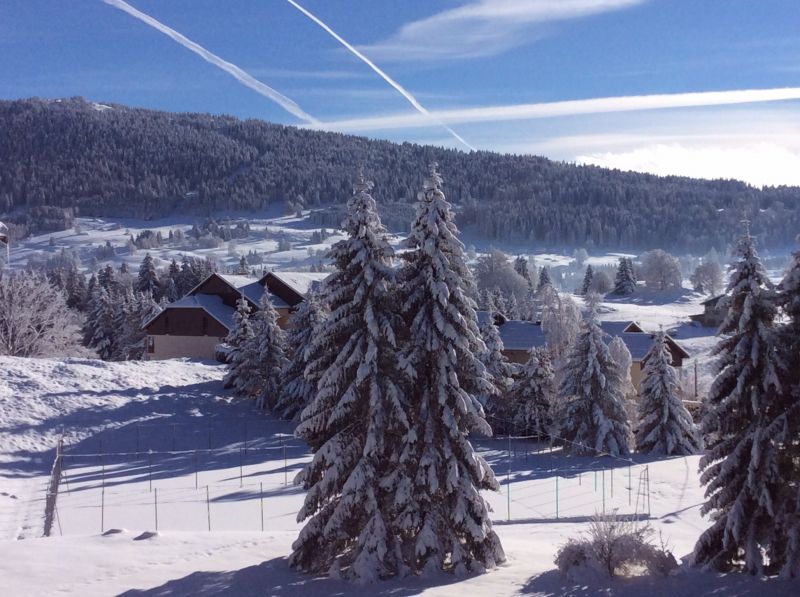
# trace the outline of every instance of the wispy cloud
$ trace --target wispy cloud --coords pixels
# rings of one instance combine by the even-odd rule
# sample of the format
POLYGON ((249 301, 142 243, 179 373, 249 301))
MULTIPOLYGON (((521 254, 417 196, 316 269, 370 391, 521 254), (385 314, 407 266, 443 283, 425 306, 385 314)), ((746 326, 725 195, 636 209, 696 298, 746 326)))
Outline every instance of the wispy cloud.
MULTIPOLYGON (((722 91, 611 97, 541 103, 536 103, 453 109, 432 112, 433 116, 447 124, 513 121, 591 114, 640 111, 707 106, 718 106, 781 101, 800 99, 800 87, 788 88, 722 91)), ((349 132, 380 131, 417 128, 427 125, 429 121, 420 114, 402 114, 324 122, 311 126, 322 129, 349 132)))
POLYGON ((130 15, 169 37, 179 44, 198 55, 206 61, 227 73, 242 84, 274 102, 291 114, 308 124, 318 123, 317 119, 302 110, 298 104, 278 91, 258 80, 239 67, 225 60, 161 22, 135 8, 123 0, 102 0, 107 4, 130 15))
POLYGON ((324 30, 349 51, 368 66, 379 76, 404 97, 421 116, 443 127, 459 142, 471 150, 475 149, 465 140, 446 124, 435 117, 406 89, 379 67, 375 63, 349 43, 318 17, 293 0, 286 1, 324 30))
POLYGON ((361 48, 377 59, 395 61, 443 60, 495 55, 522 44, 531 42, 543 33, 540 26, 556 22, 585 17, 600 13, 624 9, 644 3, 649 0, 477 0, 404 25, 396 33, 386 40, 361 48))

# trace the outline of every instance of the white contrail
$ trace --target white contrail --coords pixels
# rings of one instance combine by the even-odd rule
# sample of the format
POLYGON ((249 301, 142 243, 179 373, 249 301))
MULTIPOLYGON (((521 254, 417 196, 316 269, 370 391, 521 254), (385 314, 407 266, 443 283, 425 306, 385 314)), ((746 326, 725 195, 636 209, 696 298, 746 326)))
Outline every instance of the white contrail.
POLYGON ((231 75, 239 82, 279 105, 288 112, 308 124, 319 124, 318 120, 301 109, 298 104, 271 87, 256 79, 245 71, 204 48, 173 29, 135 8, 123 0, 102 0, 107 4, 121 10, 154 28, 201 57, 206 61, 231 75))
MULTIPOLYGON (((517 121, 580 115, 730 105, 796 100, 800 99, 800 87, 788 88, 736 90, 631 96, 623 96, 524 104, 464 108, 436 111, 432 116, 448 123, 468 123, 517 121)), ((417 114, 401 114, 324 122, 314 127, 326 130, 357 132, 377 130, 394 130, 423 127, 427 120, 417 114)))
POLYGON ((466 141, 444 122, 432 114, 417 101, 415 97, 358 50, 349 43, 334 31, 325 23, 294 0, 287 0, 287 2, 296 8, 332 36, 348 50, 365 63, 376 73, 401 94, 418 112, 439 125, 445 128, 452 136, 469 149, 474 151, 476 149, 466 141))

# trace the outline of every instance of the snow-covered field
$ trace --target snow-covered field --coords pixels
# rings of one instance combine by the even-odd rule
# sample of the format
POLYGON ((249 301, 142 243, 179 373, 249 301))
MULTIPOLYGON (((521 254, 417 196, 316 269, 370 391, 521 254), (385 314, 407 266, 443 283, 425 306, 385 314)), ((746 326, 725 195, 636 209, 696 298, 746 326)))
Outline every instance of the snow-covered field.
POLYGON ((496 527, 508 555, 508 562, 490 573, 458 580, 449 576, 399 580, 363 587, 297 574, 285 562, 299 527, 295 517, 302 498, 301 489, 285 483, 308 457, 301 443, 287 436, 290 427, 254 411, 250 403, 233 399, 221 388, 222 367, 209 363, 185 361, 110 363, 88 360, 31 360, 0 357, 0 577, 6 595, 277 595, 495 595, 784 595, 797 594, 793 585, 733 575, 724 576, 684 569, 670 578, 615 580, 605 588, 566 584, 551 564, 558 545, 586 528, 586 514, 603 506, 624 508, 639 497, 636 471, 650 467, 650 523, 661 532, 679 557, 687 555, 705 523, 698 511, 703 495, 697 479, 697 457, 655 460, 637 457, 632 469, 633 490, 628 494, 628 468, 623 463, 534 453, 536 447, 515 443, 509 460, 506 442, 487 440, 477 442, 503 484, 502 493, 489 495, 496 527), (59 521, 51 538, 41 538, 46 484, 58 435, 63 432, 67 446, 66 475, 58 501, 59 521), (559 477, 560 510, 555 519, 555 477, 559 477), (605 469, 595 482, 593 468, 605 469), (614 498, 609 494, 614 465, 614 498), (155 518, 155 499, 158 503, 158 533, 155 518))

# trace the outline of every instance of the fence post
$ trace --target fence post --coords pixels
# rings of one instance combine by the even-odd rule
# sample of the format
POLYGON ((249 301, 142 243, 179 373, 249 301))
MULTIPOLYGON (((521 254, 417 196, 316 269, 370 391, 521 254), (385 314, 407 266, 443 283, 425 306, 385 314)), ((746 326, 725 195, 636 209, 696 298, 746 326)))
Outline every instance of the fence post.
POLYGON ((261 525, 261 530, 263 533, 264 529, 264 522, 263 499, 263 482, 260 482, 260 503, 261 525))
POLYGON ((605 470, 603 467, 602 472, 602 513, 605 514, 605 470))
POLYGON ((281 439, 284 463, 284 485, 288 487, 288 469, 286 449, 285 438, 282 433, 281 439))
POLYGON ((157 496, 157 487, 154 491, 154 506, 155 526, 155 530, 158 531, 158 511, 157 507, 158 503, 157 496))
POLYGON ((208 529, 209 533, 211 531, 211 527, 210 506, 209 491, 209 487, 207 484, 206 489, 207 513, 208 529))
POLYGON ((101 535, 104 531, 104 486, 101 490, 101 535))
POLYGON ((511 437, 509 434, 508 438, 507 459, 507 519, 510 523, 511 520, 510 513, 510 506, 511 502, 510 493, 510 488, 511 456, 511 437))
POLYGON ((631 470, 631 466, 630 463, 628 468, 629 478, 628 487, 629 507, 631 504, 632 481, 631 470))
POLYGON ((556 491, 556 520, 560 519, 559 518, 559 486, 558 475, 557 473, 555 477, 556 491))
POLYGON ((646 480, 647 502, 647 508, 648 512, 647 513, 649 518, 651 516, 650 493, 650 489, 649 468, 649 464, 646 468, 646 480))
POLYGON ((240 448, 239 453, 240 459, 239 457, 240 478, 240 489, 243 485, 243 473, 242 448, 240 448))

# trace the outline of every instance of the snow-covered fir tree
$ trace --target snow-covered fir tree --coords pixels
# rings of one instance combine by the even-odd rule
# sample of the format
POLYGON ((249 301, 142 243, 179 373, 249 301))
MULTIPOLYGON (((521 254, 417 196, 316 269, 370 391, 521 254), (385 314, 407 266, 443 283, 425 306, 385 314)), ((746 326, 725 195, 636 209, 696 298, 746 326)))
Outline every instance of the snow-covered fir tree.
POLYGON ((325 312, 321 302, 315 293, 309 293, 305 300, 301 303, 292 319, 292 325, 287 334, 287 363, 282 372, 282 387, 279 400, 273 411, 279 416, 289 420, 298 419, 300 414, 313 398, 316 392, 316 380, 308 377, 305 372, 308 364, 309 349, 314 339, 320 332, 325 319, 325 312))
POLYGON ((582 283, 580 289, 580 295, 586 295, 591 289, 594 276, 594 271, 591 265, 587 265, 582 283))
POLYGON ((538 282, 536 289, 537 294, 541 293, 545 287, 552 287, 552 282, 548 267, 542 266, 540 270, 538 282))
POLYGON ((671 364, 671 356, 665 332, 655 334, 654 343, 644 358, 644 366, 638 417, 639 423, 636 435, 637 450, 644 453, 663 455, 683 455, 694 454, 700 450, 701 444, 698 431, 679 394, 679 381, 677 373, 671 364))
POLYGON ((279 399, 281 391, 281 372, 286 367, 285 347, 286 343, 285 334, 278 324, 278 314, 272 303, 269 292, 264 291, 259 301, 259 308, 251 318, 253 336, 243 345, 244 358, 252 362, 259 376, 256 406, 263 409, 273 409, 279 399))
POLYGON ((570 347, 573 343, 579 331, 582 318, 581 310, 573 299, 568 296, 562 296, 550 285, 546 285, 540 295, 541 306, 541 325, 546 338, 548 347, 553 358, 557 371, 560 369, 561 361, 566 355, 570 347))
POLYGON ((401 531, 410 543, 406 546, 413 559, 409 563, 412 571, 426 573, 448 569, 460 574, 485 570, 504 561, 505 557, 499 539, 493 529, 487 505, 479 490, 500 488, 490 467, 469 442, 469 433, 492 434, 477 396, 493 394, 494 390, 488 373, 476 355, 484 351, 470 294, 473 283, 450 205, 442 192, 442 181, 434 164, 419 196, 416 215, 407 242, 408 251, 402 255, 405 262, 402 272, 403 313, 409 326, 409 341, 406 369, 410 378, 411 428, 405 436, 398 474, 403 476, 395 497, 401 531))
POLYGON ((747 229, 735 248, 738 256, 729 281, 730 309, 719 331, 723 336, 712 352, 717 358, 717 375, 707 396, 702 426, 707 451, 700 461, 701 481, 706 487, 706 501, 700 512, 710 515, 713 525, 701 535, 694 549, 694 563, 719 570, 729 570, 741 566, 750 574, 763 574, 765 558, 774 565, 780 565, 782 528, 775 510, 786 482, 780 475, 781 451, 785 441, 778 397, 783 390, 778 376, 784 368, 775 349, 775 327, 776 309, 769 292, 770 284, 756 251, 752 237, 747 229))
POLYGON ((228 363, 228 369, 223 384, 225 388, 232 388, 237 395, 255 397, 259 390, 259 378, 257 372, 253 370, 254 363, 249 359, 249 355, 244 352, 246 345, 253 339, 253 330, 251 318, 251 308, 247 299, 243 295, 237 302, 237 308, 233 317, 233 326, 225 339, 225 343, 229 348, 227 359, 228 363))
POLYGON ((520 319, 519 305, 516 297, 513 293, 508 296, 508 298, 506 301, 506 310, 505 314, 508 319, 520 319))
POLYGON ((557 423, 560 430, 560 437, 567 440, 569 448, 573 454, 607 453, 614 456, 630 454, 631 429, 625 408, 624 383, 618 366, 611 357, 594 312, 590 312, 581 325, 581 329, 563 367, 561 385, 559 389, 560 406, 557 423))
POLYGON ((487 419, 495 433, 499 432, 508 433, 511 428, 513 413, 509 403, 508 392, 513 382, 514 369, 503 354, 504 346, 498 329, 490 316, 479 328, 486 349, 478 355, 490 375, 497 392, 493 394, 480 397, 483 402, 487 419))
POLYGON ((530 272, 528 259, 522 255, 518 255, 515 259, 513 263, 514 270, 521 276, 525 279, 529 286, 531 285, 531 272, 530 272))
POLYGON ((115 354, 116 348, 115 338, 116 334, 114 301, 104 287, 98 284, 95 288, 91 303, 91 310, 88 314, 86 325, 88 340, 87 346, 95 350, 100 358, 104 360, 111 360, 115 354))
POLYGON ((545 438, 549 436, 553 422, 552 413, 554 390, 554 373, 550 356, 547 349, 543 347, 538 347, 531 350, 528 360, 520 369, 515 377, 513 384, 509 392, 509 401, 513 410, 515 427, 520 433, 545 438))
POLYGON ((783 532, 776 544, 772 555, 781 576, 788 579, 800 577, 800 446, 796 438, 800 438, 800 252, 795 252, 790 266, 780 284, 778 302, 787 320, 780 326, 778 350, 785 367, 783 372, 781 402, 776 420, 779 431, 776 438, 783 446, 779 476, 785 480, 776 511, 776 523, 783 532))
POLYGON ((141 293, 150 293, 156 300, 160 295, 160 286, 154 260, 148 252, 143 259, 140 266, 134 290, 141 293))
POLYGON ((636 281, 632 261, 627 257, 620 258, 615 278, 615 284, 612 294, 623 296, 633 294, 636 290, 636 281))
POLYGON ((348 237, 332 246, 329 254, 335 269, 323 284, 322 296, 331 312, 313 339, 308 353, 313 358, 306 371, 320 373, 314 398, 302 412, 296 434, 308 442, 314 457, 295 480, 308 490, 297 520, 308 520, 294 544, 290 562, 293 567, 312 572, 330 574, 364 582, 405 574, 413 567, 412 554, 403 543, 410 540, 409 531, 400 527, 397 507, 402 495, 399 454, 409 427, 399 363, 398 331, 400 326, 392 265, 393 253, 370 192, 371 184, 359 176, 343 227, 348 237))

